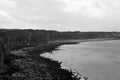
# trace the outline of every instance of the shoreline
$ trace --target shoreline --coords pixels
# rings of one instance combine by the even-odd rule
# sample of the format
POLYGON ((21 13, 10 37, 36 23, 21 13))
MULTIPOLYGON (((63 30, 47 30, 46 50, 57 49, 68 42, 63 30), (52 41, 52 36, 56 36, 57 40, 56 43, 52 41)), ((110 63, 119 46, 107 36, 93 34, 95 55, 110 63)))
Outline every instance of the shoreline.
MULTIPOLYGON (((2 69, 6 70, 7 68, 7 72, 4 73, 4 75, 0 76, 0 79, 3 80, 5 79, 10 80, 24 80, 22 79, 29 80, 40 80, 38 79, 43 80, 81 80, 82 76, 81 75, 77 75, 75 76, 72 71, 71 71, 61 68, 61 63, 60 63, 57 61, 52 60, 48 58, 45 58, 38 55, 43 54, 46 52, 51 52, 58 49, 59 46, 64 45, 73 44, 77 44, 81 42, 85 42, 98 41, 117 40, 118 39, 112 38, 107 39, 109 38, 105 38, 100 39, 102 38, 99 39, 91 39, 69 40, 59 41, 61 40, 57 41, 49 42, 47 44, 43 44, 36 46, 32 47, 28 47, 17 50, 11 51, 11 53, 9 57, 7 57, 6 65, 5 68, 2 69)), ((84 77, 84 80, 88 80, 88 78, 84 77)))
POLYGON ((74 43, 87 42, 97 41, 101 41, 114 40, 120 40, 120 39, 116 38, 96 38, 92 39, 82 39, 70 40, 60 40, 56 41, 58 40, 51 42, 48 43, 58 43, 56 42, 61 43, 74 43))

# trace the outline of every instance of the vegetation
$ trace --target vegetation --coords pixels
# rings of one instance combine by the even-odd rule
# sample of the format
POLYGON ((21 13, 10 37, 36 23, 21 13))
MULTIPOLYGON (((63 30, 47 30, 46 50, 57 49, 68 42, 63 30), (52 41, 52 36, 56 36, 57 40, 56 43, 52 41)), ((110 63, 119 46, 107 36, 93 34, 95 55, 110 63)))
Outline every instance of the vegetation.
POLYGON ((22 30, 13 29, 9 30, 11 29, 5 30, 7 29, 1 29, 0 32, 0 39, 5 39, 1 42, 5 41, 4 42, 9 49, 11 50, 11 49, 13 50, 18 48, 19 49, 20 47, 29 46, 34 46, 39 44, 46 43, 49 41, 59 40, 74 39, 85 39, 100 38, 120 38, 120 33, 118 32, 78 32, 80 31, 72 32, 61 32, 55 31, 39 30, 34 30, 30 29, 22 30))
MULTIPOLYGON (((54 50, 60 45, 65 44, 65 43, 50 44, 51 41, 62 40, 79 39, 85 39, 102 38, 120 38, 120 32, 78 32, 80 31, 72 32, 64 32, 41 30, 36 30, 28 29, 24 30, 14 29, 1 29, 0 32, 0 80, 18 80, 20 79, 13 79, 10 77, 14 75, 17 71, 17 76, 19 71, 20 72, 19 75, 26 76, 22 74, 21 75, 23 68, 20 67, 20 65, 23 65, 24 68, 26 65, 32 67, 32 68, 25 69, 26 70, 30 69, 30 70, 39 69, 34 67, 40 67, 43 63, 48 67, 42 67, 45 68, 49 68, 48 72, 52 72, 50 71, 53 70, 53 73, 58 70, 58 74, 56 79, 48 79, 50 80, 67 80, 65 76, 64 78, 60 75, 65 74, 63 75, 69 74, 68 77, 72 79, 68 79, 70 80, 77 80, 70 77, 71 73, 63 69, 60 69, 60 64, 57 62, 51 61, 47 59, 40 57, 39 58, 39 54, 44 52, 44 51, 48 52, 54 50), (18 52, 15 52, 15 55, 11 54, 10 55, 11 51, 15 51, 18 50, 18 52), (31 64, 28 64, 28 59, 32 59, 31 64), (5 77, 1 79, 1 75, 5 75, 3 74, 8 74, 4 76, 5 77), (22 49, 22 52, 19 53, 21 54, 18 54, 19 50, 22 49), (23 53, 24 51, 27 51, 27 55, 23 53), (25 47, 30 47, 30 49, 25 49, 25 47), (17 62, 15 61, 19 59, 24 61, 17 61, 17 62), (57 64, 56 65, 54 68, 53 64, 57 64), (42 61, 44 62, 40 64, 40 61, 42 61), (22 54, 22 58, 20 55, 22 54), (63 73, 60 71, 64 71, 63 73), (34 47, 33 49, 31 48, 34 47), (23 56, 24 54, 24 58, 23 56), (32 64, 34 65, 31 65, 32 64), (36 66, 37 65, 39 66, 36 66), (58 76, 60 77, 57 77, 58 76)), ((25 80, 30 80, 30 78, 28 79, 25 80)), ((54 74, 52 77, 55 76, 54 74)), ((39 80, 39 77, 38 79, 35 80, 39 80)), ((22 79, 19 80, 23 80, 24 79, 22 79)), ((31 80, 34 80, 32 78, 31 80)), ((47 80, 45 79, 44 79, 42 80, 47 80)), ((40 69, 41 71, 41 68, 40 69)), ((28 72, 29 74, 29 71, 28 72)))
POLYGON ((10 53, 8 52, 11 50, 21 49, 20 48, 31 46, 34 46, 42 44, 45 44, 51 41, 58 40, 62 40, 77 39, 85 39, 100 38, 120 38, 120 32, 81 32, 77 31, 73 32, 61 32, 49 30, 50 31, 44 30, 37 30, 27 29, 23 30, 15 29, 0 29, 0 53, 1 51, 0 56, 0 62, 2 65, 4 58, 4 56, 10 53))

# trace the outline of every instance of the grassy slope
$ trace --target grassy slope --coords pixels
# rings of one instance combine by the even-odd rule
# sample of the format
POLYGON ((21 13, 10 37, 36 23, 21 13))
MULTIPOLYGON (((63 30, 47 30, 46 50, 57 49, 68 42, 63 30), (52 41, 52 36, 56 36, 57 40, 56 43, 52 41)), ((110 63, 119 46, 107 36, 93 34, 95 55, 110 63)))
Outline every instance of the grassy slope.
MULTIPOLYGON (((67 70, 63 69, 61 69, 60 63, 56 62, 58 61, 53 61, 49 59, 41 57, 40 55, 39 57, 40 53, 49 52, 50 52, 57 49, 60 45, 69 44, 76 44, 80 42, 87 41, 96 41, 111 40, 109 39, 88 39, 84 40, 75 40, 59 41, 55 41, 50 43, 44 44, 39 45, 39 46, 23 48, 15 51, 11 51, 11 53, 10 55, 6 57, 5 62, 7 64, 0 66, 1 71, 0 69, 0 80, 75 80, 79 79, 75 77, 73 79, 72 75, 73 77, 73 73, 67 70)), ((81 77, 82 76, 78 77, 81 78, 81 77)), ((86 80, 88 79, 86 78, 85 78, 86 80)))
POLYGON ((40 55, 39 57, 39 54, 45 52, 49 52, 56 49, 59 46, 65 44, 71 44, 69 43, 47 43, 49 44, 45 44, 34 47, 30 47, 21 49, 15 51, 11 51, 11 54, 7 57, 6 58, 5 64, 4 67, 1 67, 2 71, 3 69, 5 70, 0 73, 0 80, 77 80, 77 78, 76 77, 72 77, 73 73, 72 72, 61 68, 60 63, 56 62, 58 61, 53 61, 49 59, 41 57, 40 55))

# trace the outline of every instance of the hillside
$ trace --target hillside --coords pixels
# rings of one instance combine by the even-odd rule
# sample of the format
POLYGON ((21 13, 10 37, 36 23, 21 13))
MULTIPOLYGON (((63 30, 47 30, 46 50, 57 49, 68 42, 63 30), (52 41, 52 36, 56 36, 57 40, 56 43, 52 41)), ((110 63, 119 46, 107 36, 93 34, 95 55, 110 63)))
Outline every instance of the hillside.
MULTIPOLYGON (((78 80, 75 75, 75 77, 71 77, 73 76, 73 73, 69 71, 62 69, 61 70, 60 63, 59 63, 55 61, 51 61, 50 59, 43 58, 38 55, 44 52, 49 52, 55 50, 61 45, 65 44, 69 44, 78 43, 76 42, 64 42, 65 39, 66 40, 74 40, 83 39, 81 40, 87 39, 112 38, 120 39, 120 32, 78 32, 80 31, 72 32, 61 32, 55 31, 39 30, 25 29, 27 30, 11 29, 1 29, 0 32, 0 80, 39 80, 67 80, 68 77, 69 79, 70 80, 78 80), (59 41, 63 41, 63 42, 60 43, 59 41), (42 72, 46 74, 41 74, 42 72), (58 74, 56 75, 51 75, 53 74, 58 74), (64 75, 66 76, 62 77, 64 73, 64 75), (55 66, 52 65, 54 64, 55 66), (36 71, 38 72, 33 72, 36 71), (25 78, 27 79, 22 79, 25 78), (53 43, 54 42, 56 43, 53 43), (31 77, 32 76, 34 77, 31 77)), ((84 76, 85 80, 87 80, 86 76, 85 78, 84 76)))

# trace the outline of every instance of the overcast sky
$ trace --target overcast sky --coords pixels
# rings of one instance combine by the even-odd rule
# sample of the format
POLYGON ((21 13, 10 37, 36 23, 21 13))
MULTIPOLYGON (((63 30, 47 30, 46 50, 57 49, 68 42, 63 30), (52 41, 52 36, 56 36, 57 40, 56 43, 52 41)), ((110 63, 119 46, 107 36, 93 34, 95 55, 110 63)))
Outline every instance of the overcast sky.
POLYGON ((24 29, 25 28, 42 29, 53 30, 66 31, 70 30, 71 31, 111 31, 120 31, 120 0, 0 0, 0 28, 20 28, 24 29))

